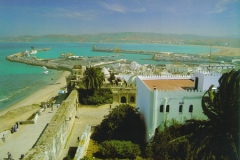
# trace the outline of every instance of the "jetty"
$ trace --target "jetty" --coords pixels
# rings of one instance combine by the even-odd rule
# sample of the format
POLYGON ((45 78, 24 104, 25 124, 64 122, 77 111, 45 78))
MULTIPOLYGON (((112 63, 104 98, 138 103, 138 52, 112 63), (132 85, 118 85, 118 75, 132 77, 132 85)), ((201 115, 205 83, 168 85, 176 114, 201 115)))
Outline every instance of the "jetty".
MULTIPOLYGON (((106 58, 111 58, 109 57, 102 57, 104 56, 98 57, 89 57, 75 56, 72 54, 61 54, 59 58, 46 59, 38 58, 35 56, 29 56, 24 53, 26 52, 20 52, 13 54, 6 57, 7 60, 14 62, 22 63, 30 65, 43 67, 45 73, 47 74, 48 72, 46 69, 64 70, 69 71, 71 72, 74 65, 90 66, 101 66, 109 64, 120 63, 125 63, 126 61, 126 59, 120 59, 116 60, 110 59, 103 59, 106 58)), ((117 56, 119 55, 115 55, 113 56, 117 56)))
POLYGON ((8 60, 14 62, 22 63, 31 65, 36 66, 45 66, 46 68, 60 70, 64 70, 71 71, 72 67, 72 65, 65 64, 55 63, 50 60, 46 59, 48 60, 33 58, 32 58, 21 56, 21 53, 15 53, 17 54, 10 55, 5 58, 8 60))
POLYGON ((95 45, 93 46, 91 51, 96 52, 109 52, 118 53, 122 53, 137 54, 143 54, 152 55, 161 53, 165 53, 163 52, 153 51, 149 51, 133 50, 124 50, 119 48, 118 46, 112 49, 113 48, 104 48, 100 47, 100 48, 95 45))

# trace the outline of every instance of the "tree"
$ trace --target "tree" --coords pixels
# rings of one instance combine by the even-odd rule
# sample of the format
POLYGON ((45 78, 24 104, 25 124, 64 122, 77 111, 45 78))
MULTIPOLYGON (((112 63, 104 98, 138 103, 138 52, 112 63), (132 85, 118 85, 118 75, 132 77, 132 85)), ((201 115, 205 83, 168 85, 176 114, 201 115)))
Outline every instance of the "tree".
POLYGON ((182 135, 181 129, 183 125, 178 123, 177 121, 173 120, 171 126, 166 125, 162 131, 160 126, 155 131, 155 133, 153 137, 148 144, 146 148, 146 156, 153 159, 166 159, 164 160, 173 159, 182 159, 186 160, 189 159, 190 151, 190 146, 188 141, 185 136, 182 135))
POLYGON ((140 114, 137 108, 131 106, 127 104, 122 104, 112 109, 108 115, 104 117, 103 121, 99 125, 94 128, 94 133, 93 133, 91 138, 96 141, 101 142, 108 140, 121 140, 130 141, 134 143, 138 143, 139 144, 143 142, 144 137, 143 132, 144 134, 144 128, 142 122, 140 118, 140 114))
POLYGON ((189 132, 189 141, 192 145, 193 154, 195 155, 194 159, 229 159, 234 160, 239 158, 239 122, 240 88, 240 70, 236 71, 234 70, 223 74, 219 81, 220 85, 217 90, 213 90, 213 86, 212 85, 204 95, 202 99, 202 108, 204 113, 209 119, 204 121, 196 120, 188 120, 185 126, 185 130, 189 132))
POLYGON ((108 79, 111 85, 113 85, 113 81, 116 79, 114 73, 110 73, 110 75, 109 79, 108 79))
POLYGON ((97 67, 87 67, 84 73, 83 82, 83 83, 87 90, 88 89, 93 90, 91 91, 98 90, 102 86, 104 79, 104 75, 101 70, 101 68, 97 67))

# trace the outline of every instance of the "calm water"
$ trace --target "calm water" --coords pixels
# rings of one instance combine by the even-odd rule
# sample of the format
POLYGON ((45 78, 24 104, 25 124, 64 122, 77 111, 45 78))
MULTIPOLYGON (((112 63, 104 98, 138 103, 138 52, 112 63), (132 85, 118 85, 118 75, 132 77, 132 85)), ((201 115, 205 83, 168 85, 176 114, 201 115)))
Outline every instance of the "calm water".
MULTIPOLYGON (((99 52, 91 52, 92 46, 96 45, 103 48, 113 48, 118 46, 122 49, 127 50, 140 50, 153 51, 166 52, 187 53, 198 54, 205 53, 209 53, 209 47, 194 46, 174 45, 152 44, 119 44, 109 43, 111 44, 103 43, 38 43, 29 43, 0 43, 0 110, 1 110, 9 106, 26 97, 36 91, 54 82, 58 78, 60 77, 61 71, 50 70, 48 74, 44 74, 42 67, 33 66, 12 62, 10 62, 5 59, 7 55, 13 54, 27 49, 30 50, 32 45, 37 49, 43 48, 47 48, 51 47, 51 50, 44 52, 40 52, 35 55, 39 58, 57 58, 62 53, 70 52, 76 55, 85 57, 92 56, 109 56, 117 53, 99 52)), ((120 53, 122 56, 116 58, 127 59, 131 61, 136 61, 141 64, 152 64, 156 65, 161 63, 156 61, 144 60, 145 59, 149 59, 153 56, 147 55, 125 54, 120 53)))

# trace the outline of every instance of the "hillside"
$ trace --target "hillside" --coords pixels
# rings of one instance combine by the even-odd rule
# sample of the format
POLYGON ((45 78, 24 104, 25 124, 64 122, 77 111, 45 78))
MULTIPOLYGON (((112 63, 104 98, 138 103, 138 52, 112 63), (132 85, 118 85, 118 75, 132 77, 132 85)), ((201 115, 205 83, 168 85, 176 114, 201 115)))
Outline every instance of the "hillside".
POLYGON ((103 42, 126 43, 154 43, 175 44, 198 45, 205 45, 209 46, 211 44, 214 46, 224 46, 235 47, 240 48, 240 38, 235 38, 213 37, 201 36, 189 34, 171 34, 149 33, 126 32, 121 32, 123 33, 108 33, 92 34, 76 35, 54 34, 39 36, 26 35, 22 36, 10 37, 1 37, 0 42, 103 42))

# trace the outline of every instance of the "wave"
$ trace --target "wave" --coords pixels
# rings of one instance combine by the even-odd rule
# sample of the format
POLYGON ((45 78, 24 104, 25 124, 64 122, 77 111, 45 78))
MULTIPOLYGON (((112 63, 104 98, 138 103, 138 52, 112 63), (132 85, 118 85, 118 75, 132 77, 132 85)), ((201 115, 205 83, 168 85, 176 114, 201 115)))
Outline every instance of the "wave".
POLYGON ((10 98, 8 97, 4 98, 6 97, 2 98, 4 99, 0 99, 0 102, 5 101, 6 101, 10 98))
POLYGON ((30 86, 26 86, 28 87, 25 87, 16 91, 15 91, 11 93, 7 96, 2 98, 1 100, 0 98, 0 102, 8 101, 9 100, 15 95, 19 93, 28 89, 29 87, 30 89, 30 86))

